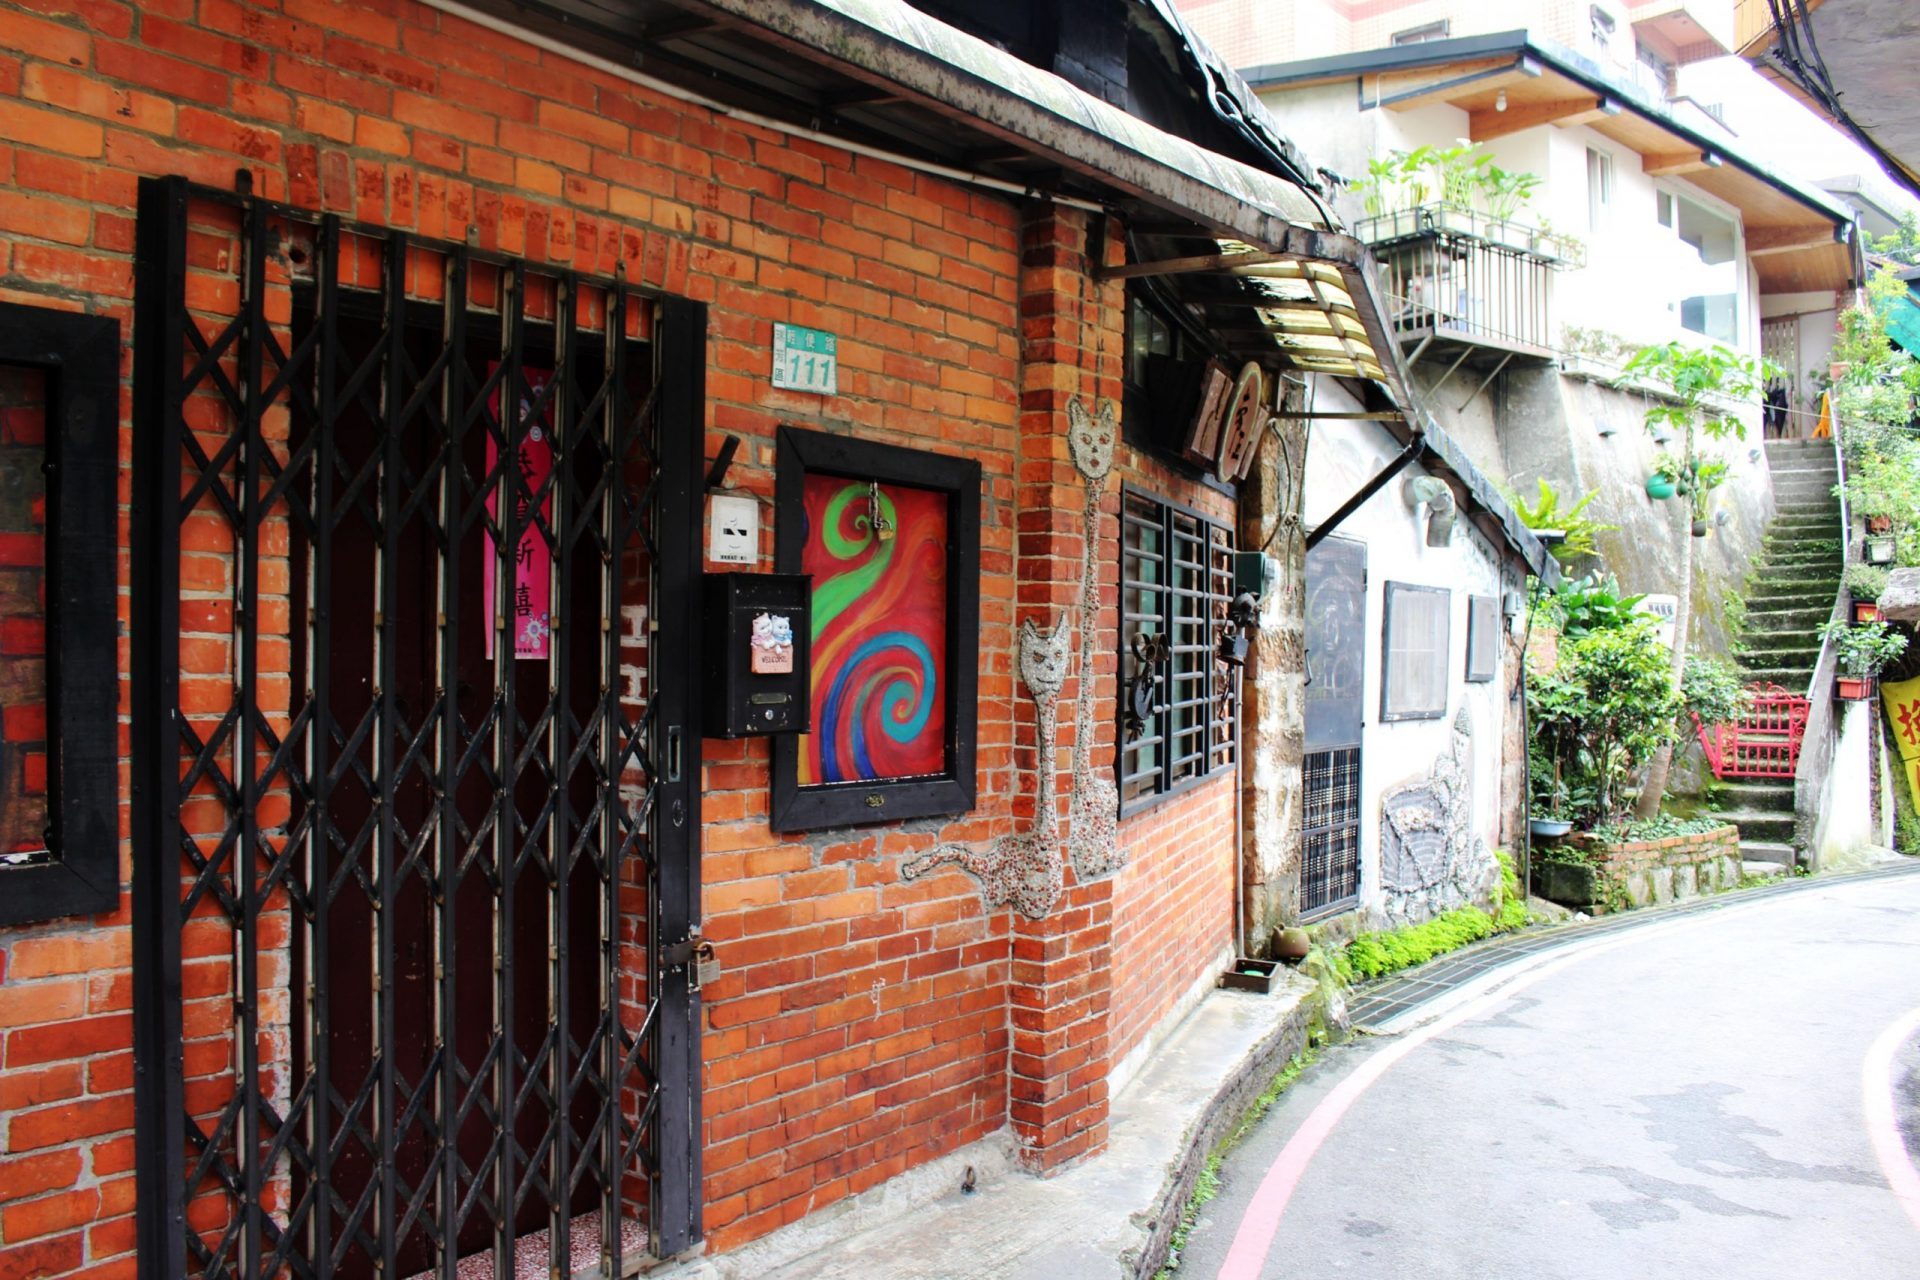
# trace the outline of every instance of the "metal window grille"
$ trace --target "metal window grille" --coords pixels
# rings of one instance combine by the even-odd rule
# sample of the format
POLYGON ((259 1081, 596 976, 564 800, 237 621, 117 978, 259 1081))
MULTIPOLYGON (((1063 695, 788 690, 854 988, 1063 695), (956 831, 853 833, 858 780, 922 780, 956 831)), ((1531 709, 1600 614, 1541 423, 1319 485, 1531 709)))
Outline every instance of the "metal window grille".
POLYGON ((703 308, 575 273, 163 178, 141 183, 137 245, 133 587, 136 1149, 142 1274, 223 1277, 457 1276, 462 1258, 486 1257, 494 1273, 621 1274, 637 1252, 676 1253, 698 1238, 697 1004, 683 952, 697 914, 698 794, 698 612, 683 607, 697 570, 703 308), (516 643, 516 595, 543 582, 551 597, 551 632, 535 654, 516 643), (540 433, 552 455, 545 475, 525 463, 540 433))
POLYGON ((1306 754, 1303 763, 1304 819, 1302 869, 1302 913, 1325 913, 1358 897, 1359 880, 1361 751, 1355 747, 1306 754))
POLYGON ((1235 692, 1230 670, 1216 658, 1219 633, 1232 593, 1232 533, 1228 527, 1171 502, 1130 488, 1124 491, 1122 518, 1122 690, 1138 674, 1135 638, 1164 638, 1171 656, 1157 668, 1154 705, 1143 732, 1121 745, 1118 767, 1123 812, 1133 810, 1236 763, 1235 692))

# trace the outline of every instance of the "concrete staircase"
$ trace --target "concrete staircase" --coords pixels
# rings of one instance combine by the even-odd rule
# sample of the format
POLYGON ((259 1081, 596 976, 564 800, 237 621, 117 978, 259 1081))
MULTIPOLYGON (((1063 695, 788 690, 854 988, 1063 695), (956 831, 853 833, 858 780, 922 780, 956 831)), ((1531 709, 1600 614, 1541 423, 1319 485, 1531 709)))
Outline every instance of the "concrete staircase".
MULTIPOLYGON (((1820 650, 1817 630, 1830 618, 1843 570, 1838 500, 1832 490, 1838 481, 1832 445, 1826 441, 1771 441, 1766 445, 1778 510, 1747 583, 1743 662, 1754 682, 1774 683, 1794 693, 1807 693, 1820 650)), ((1725 816, 1741 828, 1744 861, 1790 866, 1794 864, 1794 789, 1791 780, 1748 779, 1722 785, 1725 816)))

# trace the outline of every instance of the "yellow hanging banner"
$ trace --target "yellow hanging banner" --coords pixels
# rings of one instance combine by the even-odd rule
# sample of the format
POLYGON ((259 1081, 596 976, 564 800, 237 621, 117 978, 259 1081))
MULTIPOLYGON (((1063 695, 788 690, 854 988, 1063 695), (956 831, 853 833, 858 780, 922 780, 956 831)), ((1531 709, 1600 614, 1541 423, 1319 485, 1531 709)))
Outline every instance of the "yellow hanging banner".
POLYGON ((1920 678, 1897 682, 1882 682, 1881 692, 1893 730, 1893 744, 1901 762, 1901 772, 1905 777, 1916 808, 1920 808, 1920 678))

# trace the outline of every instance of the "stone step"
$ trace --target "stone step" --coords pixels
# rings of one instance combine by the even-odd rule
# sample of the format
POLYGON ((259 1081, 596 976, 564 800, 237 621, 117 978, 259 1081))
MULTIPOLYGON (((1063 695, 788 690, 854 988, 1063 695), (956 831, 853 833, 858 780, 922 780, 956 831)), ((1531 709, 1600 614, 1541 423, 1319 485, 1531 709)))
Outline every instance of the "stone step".
POLYGON ((1727 821, 1739 827, 1743 844, 1752 841, 1790 843, 1794 835, 1795 817, 1793 811, 1750 810, 1719 811, 1709 816, 1727 821))
POLYGON ((1741 878, 1762 878, 1777 879, 1787 874, 1790 869, 1787 865, 1766 861, 1751 861, 1743 859, 1741 866, 1741 878))
POLYGON ((1779 637, 1780 643, 1767 643, 1763 638, 1747 635, 1742 638, 1741 661, 1750 669, 1786 669, 1803 670, 1810 673, 1817 661, 1821 646, 1818 640, 1807 643, 1802 632, 1799 636, 1790 635, 1779 637))
POLYGON ((1813 631, 1825 623, 1830 615, 1830 601, 1826 604, 1799 608, 1767 610, 1750 609, 1746 616, 1749 636, 1773 634, 1786 631, 1813 631))
POLYGON ((1794 784, 1788 780, 1745 779, 1716 784, 1713 791, 1715 802, 1726 810, 1754 812, 1792 812, 1794 804, 1794 784))
POLYGON ((1747 669, 1748 683, 1763 685, 1769 684, 1776 685, 1790 693, 1807 694, 1813 672, 1811 667, 1773 668, 1752 667, 1747 669))
POLYGON ((1743 840, 1740 846, 1743 863, 1754 862, 1772 864, 1784 869, 1790 869, 1796 864, 1796 854, 1793 846, 1787 843, 1752 841, 1743 840))

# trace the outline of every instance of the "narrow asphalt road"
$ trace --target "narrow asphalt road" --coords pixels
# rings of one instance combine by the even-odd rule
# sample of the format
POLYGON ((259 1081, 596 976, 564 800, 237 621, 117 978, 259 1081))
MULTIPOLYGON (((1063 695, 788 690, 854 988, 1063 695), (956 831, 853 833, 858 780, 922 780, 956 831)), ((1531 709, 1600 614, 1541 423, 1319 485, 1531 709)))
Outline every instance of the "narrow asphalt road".
POLYGON ((1334 1276, 1555 1280, 1678 1277, 1724 1280, 1920 1280, 1920 924, 1920 874, 1829 884, 1627 930, 1536 956, 1325 1054, 1224 1163, 1222 1192, 1204 1209, 1180 1262, 1181 1279, 1288 1280, 1334 1276))

